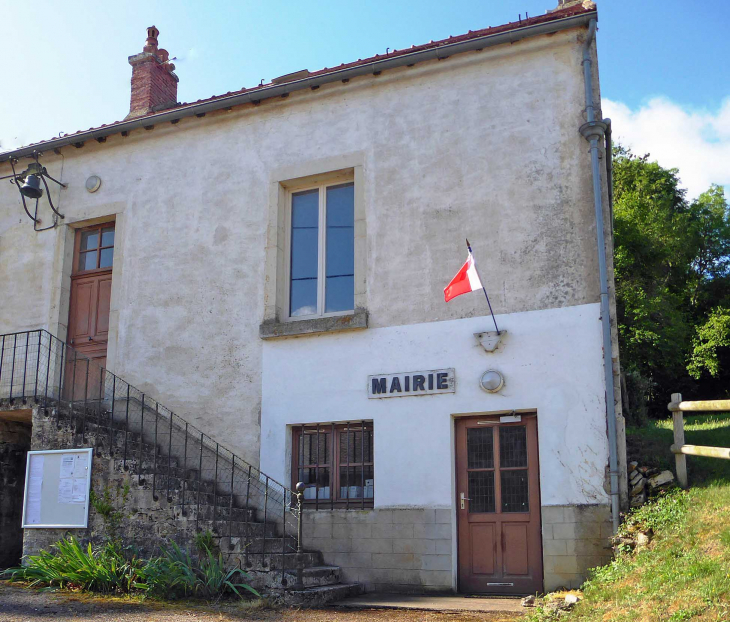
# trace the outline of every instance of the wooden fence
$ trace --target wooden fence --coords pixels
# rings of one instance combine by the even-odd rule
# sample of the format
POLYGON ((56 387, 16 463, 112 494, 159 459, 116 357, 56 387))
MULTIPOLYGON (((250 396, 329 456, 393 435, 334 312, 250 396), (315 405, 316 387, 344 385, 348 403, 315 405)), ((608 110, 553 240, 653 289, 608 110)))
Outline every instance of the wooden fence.
POLYGON ((726 459, 730 459, 730 448, 689 445, 685 444, 684 423, 684 412, 708 413, 713 412, 730 412, 730 400, 688 401, 682 401, 682 394, 672 394, 668 408, 673 414, 674 444, 671 445, 671 450, 675 455, 675 463, 678 482, 682 488, 688 488, 688 480, 686 462, 686 456, 690 455, 726 459))

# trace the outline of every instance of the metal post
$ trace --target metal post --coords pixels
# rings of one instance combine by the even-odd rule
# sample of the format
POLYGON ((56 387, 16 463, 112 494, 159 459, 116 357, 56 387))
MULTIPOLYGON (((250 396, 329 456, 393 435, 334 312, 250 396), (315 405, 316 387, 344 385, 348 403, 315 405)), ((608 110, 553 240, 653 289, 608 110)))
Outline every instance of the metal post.
POLYGON ((182 482, 182 491, 181 508, 181 512, 182 516, 186 516, 185 505, 185 496, 187 477, 187 455, 188 433, 188 424, 186 421, 185 426, 184 451, 184 460, 182 482))
POLYGON ((264 507, 263 530, 262 557, 262 568, 265 568, 266 540, 266 531, 267 511, 268 501, 269 483, 269 478, 270 477, 266 476, 264 496, 264 507))
POLYGON ((34 399, 37 404, 38 400, 38 380, 40 360, 41 331, 39 329, 38 334, 37 361, 35 377, 34 392, 34 399))
MULTIPOLYGON (((248 569, 248 552, 250 541, 250 513, 251 511, 249 507, 251 475, 252 466, 249 464, 248 471, 248 476, 246 494, 245 511, 246 509, 246 534, 244 551, 245 559, 244 564, 248 569)), ((267 526, 263 525, 263 531, 265 532, 267 526)))
MULTIPOLYGON (((676 393, 671 395, 671 405, 677 409, 672 411, 673 419, 673 425, 674 443, 679 449, 685 444, 684 421, 684 413, 678 408, 682 400, 682 394, 676 393)), ((675 468, 679 485, 684 489, 688 488, 688 476, 686 462, 686 455, 681 453, 675 453, 675 468)))
POLYGON ((59 384, 58 405, 60 411, 60 405, 63 398, 64 372, 64 358, 66 347, 66 345, 62 343, 61 346, 61 356, 59 374, 59 384))
POLYGON ((201 484, 201 480, 203 448, 203 438, 205 434, 201 433, 200 442, 200 448, 199 465, 197 483, 197 500, 196 523, 196 531, 199 530, 200 508, 201 484))
POLYGON ((304 585, 303 581, 304 557, 302 547, 302 542, 303 502, 303 492, 305 488, 305 484, 299 481, 296 486, 297 508, 297 551, 296 555, 297 567, 296 581, 294 589, 299 590, 304 590, 304 585))
POLYGON ((217 484, 219 457, 219 444, 216 442, 215 466, 213 486, 213 513, 212 530, 215 531, 216 524, 217 504, 217 484))
POLYGON ((51 349, 51 343, 49 339, 48 352, 47 362, 46 377, 44 399, 44 407, 48 408, 47 407, 48 403, 48 395, 49 377, 50 371, 51 349))
POLYGON ((170 490, 171 478, 171 457, 172 459, 171 450, 172 440, 173 422, 173 418, 174 414, 170 411, 169 415, 170 421, 169 429, 168 450, 167 488, 167 498, 168 502, 172 501, 170 490))
MULTIPOLYGON (((141 415, 140 436, 139 447, 138 470, 138 485, 142 485, 146 482, 142 477, 143 446, 144 444, 144 419, 145 399, 145 395, 146 394, 142 393, 141 404, 141 415)), ((156 446, 155 448, 155 454, 156 452, 156 446)))
POLYGON ((154 435, 153 463, 153 471, 152 494, 154 500, 157 501, 158 497, 156 493, 156 476, 157 472, 158 436, 158 427, 159 409, 159 405, 156 401, 155 413, 156 412, 155 418, 154 435))
POLYGON ((84 399, 84 405, 82 415, 82 430, 81 434, 82 444, 84 443, 85 431, 85 426, 86 418, 88 414, 88 393, 89 375, 90 359, 87 358, 87 365, 85 382, 84 399))
POLYGON ((287 514, 287 507, 286 488, 284 488, 283 493, 283 503, 282 526, 282 575, 281 580, 282 586, 286 586, 285 572, 286 568, 286 530, 287 524, 286 520, 287 514))
POLYGON ((127 382, 127 392, 125 414, 125 426, 124 441, 123 464, 123 470, 127 471, 128 468, 126 464, 127 453, 128 439, 128 428, 129 414, 130 392, 130 386, 127 382))
POLYGON ((114 418, 115 403, 116 393, 116 376, 112 374, 113 383, 111 405, 110 421, 109 430, 109 452, 111 458, 114 452, 114 428, 113 430, 114 418))
POLYGON ((25 351, 23 376, 22 393, 22 402, 25 403, 26 401, 25 390, 27 375, 27 367, 29 347, 29 332, 26 332, 26 340, 25 351))
MULTIPOLYGON (((346 444, 347 462, 346 471, 347 475, 346 480, 346 509, 349 509, 349 504, 350 496, 349 498, 350 482, 350 423, 348 420, 347 424, 346 435, 346 444)), ((333 462, 333 469, 335 468, 334 461, 333 462)), ((338 462, 341 462, 341 456, 340 458, 338 462)), ((339 463, 337 466, 339 472, 339 463)), ((334 451, 333 454, 334 457, 334 451)), ((341 481, 340 484, 341 487, 341 481)))
MULTIPOLYGON (((315 510, 319 509, 318 508, 319 494, 319 466, 320 460, 319 449, 320 445, 319 428, 319 424, 317 424, 316 429, 316 452, 315 475, 315 510)), ((330 497, 333 497, 331 489, 330 493, 330 497)))
POLYGON ((76 350, 72 348, 74 355, 74 359, 72 369, 72 380, 71 384, 70 405, 70 416, 72 424, 74 428, 74 435, 75 433, 75 423, 76 425, 74 409, 75 387, 75 375, 76 371, 78 354, 76 350))
POLYGON ((9 401, 11 404, 13 400, 12 393, 14 378, 14 373, 15 361, 17 345, 17 334, 15 334, 14 337, 13 351, 13 355, 11 361, 11 367, 10 386, 9 401))
POLYGON ((235 461, 235 455, 231 454, 232 458, 231 471, 230 494, 229 509, 229 549, 233 551, 232 534, 233 510, 234 483, 235 461))
POLYGON ((365 503, 365 459, 364 461, 365 453, 365 421, 361 421, 361 432, 362 436, 361 441, 361 485, 362 489, 361 496, 361 509, 364 509, 365 503))
MULTIPOLYGON (((330 509, 334 510, 335 488, 335 479, 334 475, 335 461, 335 443, 336 433, 335 424, 331 423, 331 435, 330 454, 329 458, 330 468, 330 509)), ((339 496, 339 491, 337 491, 337 496, 339 496)), ((325 446, 326 444, 326 436, 325 438, 325 446)), ((318 460, 319 462, 319 455, 318 460)))
POLYGON ((2 378, 2 369, 4 357, 5 341, 5 335, 3 335, 2 338, 2 344, 0 347, 0 381, 2 378))
POLYGON ((99 391, 98 416, 97 423, 100 423, 101 419, 102 405, 104 400, 105 390, 105 369, 103 366, 99 366, 100 381, 99 384, 99 391))

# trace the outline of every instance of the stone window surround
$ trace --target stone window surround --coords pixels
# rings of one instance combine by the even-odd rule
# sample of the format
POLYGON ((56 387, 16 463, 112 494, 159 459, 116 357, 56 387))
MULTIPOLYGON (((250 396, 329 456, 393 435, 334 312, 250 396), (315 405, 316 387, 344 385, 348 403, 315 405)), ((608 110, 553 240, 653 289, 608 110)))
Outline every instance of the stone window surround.
POLYGON ((366 328, 368 316, 366 308, 366 269, 367 265, 365 213, 364 156, 361 152, 357 152, 276 169, 270 176, 267 232, 265 256, 264 316, 260 329, 260 338, 265 339, 366 328), (288 298, 287 268, 286 264, 288 244, 287 217, 290 192, 303 187, 324 183, 335 183, 339 181, 355 181, 354 216, 354 312, 347 314, 303 319, 289 318, 286 306, 288 298))

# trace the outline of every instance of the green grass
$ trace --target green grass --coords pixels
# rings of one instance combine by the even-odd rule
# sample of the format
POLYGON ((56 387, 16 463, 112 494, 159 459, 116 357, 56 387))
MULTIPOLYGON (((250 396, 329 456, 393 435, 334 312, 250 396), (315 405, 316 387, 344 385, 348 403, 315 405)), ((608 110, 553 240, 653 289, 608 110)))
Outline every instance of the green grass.
MULTIPOLYGON (((636 460, 641 464, 674 471, 674 457, 670 450, 673 439, 673 426, 671 417, 666 419, 651 421, 648 425, 636 428, 627 428, 627 452, 629 461, 636 460)), ((685 440, 687 444, 723 447, 730 447, 730 413, 716 413, 711 415, 685 416, 685 440)), ((701 486, 717 481, 730 482, 730 460, 687 456, 688 473, 690 486, 701 486)))
MULTIPOLYGON (((673 622, 683 620, 730 621, 730 461, 687 456, 691 489, 687 492, 676 489, 655 499, 650 503, 632 512, 622 524, 620 535, 629 535, 638 530, 653 531, 654 537, 649 546, 637 551, 622 551, 611 564, 593 570, 591 577, 582 587, 584 598, 571 612, 561 615, 560 619, 570 622, 673 622)), ((637 460, 640 464, 674 471, 674 457, 669 448, 673 441, 672 421, 669 417, 643 427, 627 429, 627 446, 630 460, 637 460)), ((730 413, 685 417, 685 436, 688 444, 730 447, 730 413)), ((539 609, 526 618, 534 622, 557 619, 539 609)))

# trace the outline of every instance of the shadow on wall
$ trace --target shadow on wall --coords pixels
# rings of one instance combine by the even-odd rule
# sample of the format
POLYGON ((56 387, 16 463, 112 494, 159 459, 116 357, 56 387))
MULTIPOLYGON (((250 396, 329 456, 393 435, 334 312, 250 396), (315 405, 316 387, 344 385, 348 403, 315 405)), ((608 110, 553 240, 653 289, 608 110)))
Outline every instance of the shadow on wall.
MULTIPOLYGON (((19 565, 22 556, 23 532, 21 526, 23 497, 25 477, 26 455, 31 443, 31 424, 27 422, 7 419, 0 412, 0 569, 19 565)), ((15 411, 11 414, 18 418, 23 411, 15 411)))

